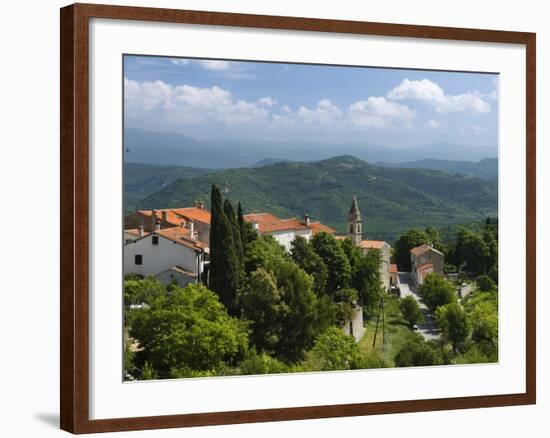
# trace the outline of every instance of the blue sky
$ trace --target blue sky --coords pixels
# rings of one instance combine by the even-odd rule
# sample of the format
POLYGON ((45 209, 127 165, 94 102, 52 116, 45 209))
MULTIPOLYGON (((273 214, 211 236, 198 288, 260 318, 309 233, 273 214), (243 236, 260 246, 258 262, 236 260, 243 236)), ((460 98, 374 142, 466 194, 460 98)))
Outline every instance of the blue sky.
POLYGON ((471 146, 496 146, 498 141, 498 114, 497 75, 489 74, 314 65, 132 56, 125 56, 124 65, 125 95, 125 126, 157 131, 176 132, 197 138, 211 138, 297 140, 336 142, 363 142, 395 147, 412 147, 430 143, 449 142, 471 146))

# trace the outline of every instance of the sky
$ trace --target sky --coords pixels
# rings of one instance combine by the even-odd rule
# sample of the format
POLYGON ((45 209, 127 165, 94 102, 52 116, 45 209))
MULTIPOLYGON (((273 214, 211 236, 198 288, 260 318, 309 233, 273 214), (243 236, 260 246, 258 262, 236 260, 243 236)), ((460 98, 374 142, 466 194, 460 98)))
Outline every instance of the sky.
POLYGON ((288 141, 295 140, 333 142, 361 142, 392 147, 412 147, 443 142, 469 146, 498 146, 498 75, 494 74, 299 64, 138 56, 126 55, 124 59, 124 97, 125 127, 165 132, 175 132, 199 139, 255 139, 288 141))

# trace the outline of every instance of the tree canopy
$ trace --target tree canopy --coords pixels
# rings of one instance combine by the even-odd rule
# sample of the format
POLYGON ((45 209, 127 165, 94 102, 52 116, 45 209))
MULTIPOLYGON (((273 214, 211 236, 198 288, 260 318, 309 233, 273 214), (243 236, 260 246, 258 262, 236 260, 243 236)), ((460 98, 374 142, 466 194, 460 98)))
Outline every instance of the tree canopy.
POLYGON ((345 370, 356 369, 364 367, 365 362, 357 345, 352 336, 344 334, 342 330, 336 327, 330 327, 322 334, 317 338, 313 347, 312 352, 314 356, 314 360, 318 362, 320 369, 324 371, 333 370, 345 370))
POLYGON ((400 309, 404 319, 406 320, 411 329, 414 325, 420 324, 424 319, 420 307, 417 302, 415 298, 409 295, 405 297, 400 300, 400 309))
POLYGON ((435 273, 430 273, 425 279, 419 289, 419 291, 423 301, 431 312, 434 313, 438 307, 455 302, 457 298, 454 289, 454 287, 441 276, 435 273))
POLYGON ((248 329, 243 321, 229 316, 226 310, 219 300, 217 295, 201 284, 191 284, 183 288, 173 288, 172 294, 166 294, 153 299, 148 306, 133 311, 130 334, 144 350, 145 359, 160 377, 173 376, 172 369, 184 368, 197 371, 208 371, 227 363, 235 362, 238 358, 242 357, 248 346, 248 329))
POLYGON ((452 344, 454 350, 457 351, 461 350, 471 331, 471 325, 468 317, 460 305, 456 303, 451 303, 439 307, 436 311, 435 316, 437 324, 441 330, 442 338, 452 344))

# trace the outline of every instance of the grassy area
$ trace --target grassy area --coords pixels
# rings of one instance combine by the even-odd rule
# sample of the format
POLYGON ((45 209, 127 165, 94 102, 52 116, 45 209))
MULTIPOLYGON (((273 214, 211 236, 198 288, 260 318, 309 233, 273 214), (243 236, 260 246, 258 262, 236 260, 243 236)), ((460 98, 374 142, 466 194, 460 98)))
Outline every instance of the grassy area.
POLYGON ((394 362, 394 358, 397 353, 406 342, 412 332, 401 317, 398 308, 398 300, 393 297, 389 297, 386 302, 385 334, 383 343, 383 330, 382 321, 380 321, 377 334, 375 346, 373 350, 373 343, 376 330, 376 325, 377 315, 365 316, 365 326, 366 330, 364 335, 358 343, 360 350, 368 354, 375 352, 391 366, 395 366, 394 362))

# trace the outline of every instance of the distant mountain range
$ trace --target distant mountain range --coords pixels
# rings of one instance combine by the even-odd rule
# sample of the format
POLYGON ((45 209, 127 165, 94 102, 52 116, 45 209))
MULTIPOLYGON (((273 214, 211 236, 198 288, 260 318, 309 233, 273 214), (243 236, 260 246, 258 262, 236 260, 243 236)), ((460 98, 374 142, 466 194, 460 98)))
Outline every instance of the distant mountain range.
POLYGON ((459 174, 467 176, 472 176, 487 180, 496 180, 498 177, 498 158, 487 158, 477 162, 445 160, 427 159, 410 162, 393 163, 383 162, 374 163, 378 166, 396 168, 420 168, 438 170, 451 174, 459 174))
POLYGON ((153 189, 157 185, 158 190, 134 204, 139 208, 162 208, 192 205, 194 200, 204 200, 209 204, 210 187, 213 183, 220 186, 225 196, 235 201, 241 201, 246 212, 256 212, 267 211, 283 217, 302 217, 306 212, 315 220, 320 220, 344 233, 347 214, 353 195, 357 196, 363 217, 365 237, 384 239, 391 242, 403 231, 411 227, 425 227, 429 225, 442 227, 482 220, 488 215, 494 215, 497 209, 497 182, 466 175, 451 174, 435 170, 416 168, 393 168, 373 165, 353 156, 345 155, 315 162, 280 162, 259 167, 248 167, 209 171, 202 169, 179 170, 174 167, 160 171, 158 167, 127 164, 125 168, 125 189, 133 197, 137 187, 153 189), (179 179, 168 181, 182 175, 179 179))
POLYGON ((487 158, 496 158, 498 153, 496 145, 483 147, 470 147, 446 143, 440 143, 411 148, 393 148, 374 145, 362 142, 353 142, 331 143, 300 141, 236 140, 199 140, 175 133, 164 133, 131 128, 125 130, 125 162, 167 165, 176 165, 215 169, 256 166, 267 157, 278 157, 274 160, 283 161, 314 162, 345 154, 349 154, 371 163, 378 162, 392 163, 414 161, 427 159, 477 161, 487 158))

